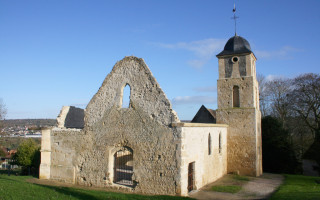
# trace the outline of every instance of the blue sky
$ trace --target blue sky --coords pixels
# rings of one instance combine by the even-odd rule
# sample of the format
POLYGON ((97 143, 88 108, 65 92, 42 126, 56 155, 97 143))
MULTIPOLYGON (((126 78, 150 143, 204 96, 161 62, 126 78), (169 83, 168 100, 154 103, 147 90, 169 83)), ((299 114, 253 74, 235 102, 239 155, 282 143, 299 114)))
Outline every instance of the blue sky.
MULTIPOLYGON (((216 109, 216 86, 218 75, 218 62, 215 55, 222 51, 227 40, 234 35, 234 23, 231 19, 234 0, 219 1, 207 0, 160 0, 113 0, 94 1, 76 0, 42 0, 14 1, 0 0, 0 95, 8 110, 6 119, 33 118, 56 118, 63 105, 72 105, 84 108, 101 85, 104 79, 116 62, 127 56, 132 55, 143 58, 176 110, 180 119, 191 119, 203 103, 208 108, 216 109)), ((248 40, 257 58, 257 72, 268 77, 280 76, 291 77, 307 72, 319 73, 320 65, 319 58, 320 36, 320 0, 303 1, 299 0, 241 0, 236 0, 238 18, 237 33, 248 40)))

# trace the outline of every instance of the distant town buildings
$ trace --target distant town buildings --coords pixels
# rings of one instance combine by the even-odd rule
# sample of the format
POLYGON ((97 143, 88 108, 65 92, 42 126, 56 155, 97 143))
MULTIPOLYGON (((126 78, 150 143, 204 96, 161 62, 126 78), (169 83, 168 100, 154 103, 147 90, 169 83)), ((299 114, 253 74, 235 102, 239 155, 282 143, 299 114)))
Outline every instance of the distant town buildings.
POLYGON ((36 138, 41 138, 41 131, 39 127, 31 126, 8 126, 1 129, 1 133, 0 137, 19 137, 36 138))
POLYGON ((5 155, 1 157, 0 155, 0 169, 13 169, 19 167, 16 165, 11 165, 10 162, 13 156, 13 155, 18 151, 14 149, 4 148, 2 147, 0 150, 2 150, 5 154, 5 155))

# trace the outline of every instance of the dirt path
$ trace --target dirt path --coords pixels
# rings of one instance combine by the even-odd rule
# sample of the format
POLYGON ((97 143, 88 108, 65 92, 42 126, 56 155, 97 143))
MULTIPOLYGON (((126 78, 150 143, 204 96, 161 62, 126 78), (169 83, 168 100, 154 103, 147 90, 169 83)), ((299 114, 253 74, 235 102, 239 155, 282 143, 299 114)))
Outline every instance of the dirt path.
POLYGON ((201 200, 239 200, 266 199, 271 196, 272 193, 280 186, 283 181, 283 175, 265 173, 261 176, 252 178, 248 181, 244 181, 240 182, 232 179, 232 175, 227 175, 215 182, 206 186, 198 191, 195 191, 190 194, 190 197, 195 198, 201 200), (242 185, 242 190, 235 194, 225 193, 219 192, 209 191, 212 186, 217 185, 231 185, 229 184, 236 185, 242 185))

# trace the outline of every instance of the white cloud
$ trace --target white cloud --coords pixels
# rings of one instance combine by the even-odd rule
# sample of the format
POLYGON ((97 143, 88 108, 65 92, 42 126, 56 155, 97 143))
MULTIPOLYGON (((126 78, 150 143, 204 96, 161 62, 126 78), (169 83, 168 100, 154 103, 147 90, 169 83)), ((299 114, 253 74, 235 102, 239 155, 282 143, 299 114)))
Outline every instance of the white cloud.
POLYGON ((265 79, 267 82, 272 81, 278 79, 285 79, 287 78, 281 75, 267 75, 265 79))
POLYGON ((257 50, 254 52, 257 56, 259 58, 264 58, 268 59, 273 58, 284 59, 288 59, 292 58, 291 54, 295 52, 299 52, 303 50, 299 49, 289 46, 285 46, 281 48, 282 49, 271 51, 261 51, 257 50))
POLYGON ((75 103, 73 104, 70 105, 73 106, 80 108, 84 108, 82 109, 86 108, 87 104, 88 103, 75 103))
POLYGON ((217 91, 217 87, 215 86, 208 86, 204 87, 197 87, 192 89, 197 92, 202 92, 213 93, 217 91))
POLYGON ((207 60, 190 60, 186 62, 188 63, 186 64, 188 64, 193 67, 199 69, 205 64, 206 64, 207 60))
POLYGON ((207 39, 189 42, 182 42, 173 44, 157 43, 152 43, 155 45, 163 48, 174 49, 180 49, 189 51, 193 53, 196 58, 188 61, 186 62, 191 66, 196 68, 200 68, 205 64, 213 57, 222 50, 225 44, 225 39, 220 39, 211 38, 207 39))
POLYGON ((216 103, 216 97, 210 96, 180 96, 173 98, 173 100, 172 101, 174 105, 189 104, 212 104, 216 103))

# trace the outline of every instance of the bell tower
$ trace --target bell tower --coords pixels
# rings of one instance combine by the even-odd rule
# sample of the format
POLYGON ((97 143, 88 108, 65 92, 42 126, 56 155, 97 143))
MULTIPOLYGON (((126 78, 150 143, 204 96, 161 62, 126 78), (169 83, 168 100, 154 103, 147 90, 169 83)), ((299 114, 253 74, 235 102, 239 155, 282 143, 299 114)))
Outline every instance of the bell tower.
POLYGON ((218 96, 217 123, 223 123, 229 125, 227 150, 228 154, 228 173, 232 172, 244 175, 258 176, 262 174, 261 117, 261 113, 259 107, 259 89, 256 77, 256 58, 251 49, 250 45, 246 39, 236 35, 229 39, 225 46, 223 51, 217 55, 219 63, 219 78, 217 82, 218 96))

